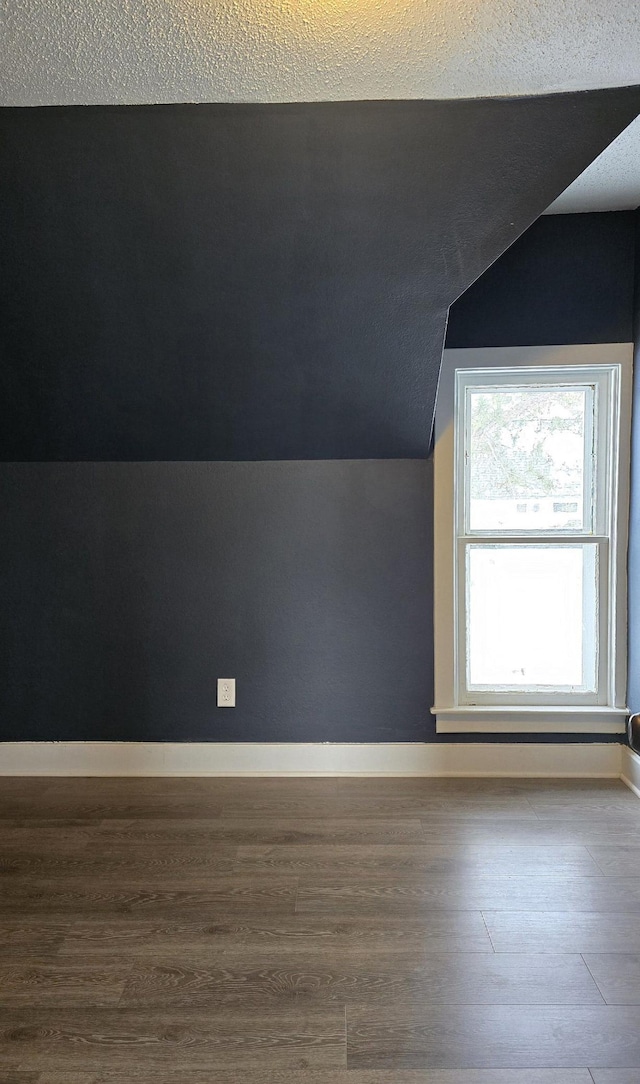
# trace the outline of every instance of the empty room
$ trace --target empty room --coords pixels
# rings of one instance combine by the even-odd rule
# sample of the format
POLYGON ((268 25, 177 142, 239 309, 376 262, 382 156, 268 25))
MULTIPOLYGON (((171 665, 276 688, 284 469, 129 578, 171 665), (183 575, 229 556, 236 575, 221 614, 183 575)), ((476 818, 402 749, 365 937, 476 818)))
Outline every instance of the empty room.
POLYGON ((476 0, 6 0, 0 31, 0 1084, 640 1084, 640 386, 633 376, 640 349, 640 12, 632 0, 476 0))

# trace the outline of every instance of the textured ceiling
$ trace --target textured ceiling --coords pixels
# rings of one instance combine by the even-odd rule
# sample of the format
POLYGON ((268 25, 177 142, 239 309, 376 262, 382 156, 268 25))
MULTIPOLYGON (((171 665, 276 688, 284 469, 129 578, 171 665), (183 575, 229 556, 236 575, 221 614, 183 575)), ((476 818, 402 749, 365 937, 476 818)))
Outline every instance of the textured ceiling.
MULTIPOLYGON (((99 104, 119 103, 349 100, 399 98, 444 98, 519 95, 640 83, 640 5, 634 0, 503 0, 127 0, 4 0, 0 45, 0 105, 99 104)), ((603 161, 570 192, 556 210, 585 210, 638 203, 633 182, 640 156, 640 141, 629 136, 619 153, 603 161)))
POLYGON ((188 101, 301 101, 391 98, 441 98, 529 94, 640 83, 640 10, 636 0, 505 0, 128 0, 4 0, 2 43, 0 47, 0 101, 6 105, 181 102, 188 101))

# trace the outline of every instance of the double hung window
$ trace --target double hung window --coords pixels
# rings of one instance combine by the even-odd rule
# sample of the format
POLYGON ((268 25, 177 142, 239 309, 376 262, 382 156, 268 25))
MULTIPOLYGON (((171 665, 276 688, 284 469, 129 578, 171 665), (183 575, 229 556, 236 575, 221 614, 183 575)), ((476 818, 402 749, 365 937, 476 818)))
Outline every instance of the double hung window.
POLYGON ((448 430, 439 434, 445 449, 436 448, 436 639, 449 638, 436 652, 438 729, 447 729, 446 716, 511 718, 521 730, 528 710, 529 718, 554 708, 559 730, 567 713, 584 711, 620 727, 612 717, 624 707, 624 567, 626 485, 623 392, 628 393, 628 366, 606 358, 622 348, 602 348, 598 359, 595 347, 483 352, 501 356, 499 365, 454 365, 449 380, 448 430), (453 493, 439 506, 447 481, 437 457, 443 456, 453 493), (452 606, 452 613, 439 621, 445 605, 452 606), (508 365, 510 352, 518 364, 508 365))

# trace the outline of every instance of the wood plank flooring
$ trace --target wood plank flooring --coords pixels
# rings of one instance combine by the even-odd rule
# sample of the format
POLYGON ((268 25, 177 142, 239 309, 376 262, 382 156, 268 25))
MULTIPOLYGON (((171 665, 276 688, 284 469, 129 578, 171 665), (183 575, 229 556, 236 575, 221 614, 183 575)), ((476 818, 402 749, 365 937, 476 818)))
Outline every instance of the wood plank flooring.
POLYGON ((0 1084, 362 1084, 640 1084, 640 800, 614 781, 355 779, 44 779, 0 778, 0 1084))

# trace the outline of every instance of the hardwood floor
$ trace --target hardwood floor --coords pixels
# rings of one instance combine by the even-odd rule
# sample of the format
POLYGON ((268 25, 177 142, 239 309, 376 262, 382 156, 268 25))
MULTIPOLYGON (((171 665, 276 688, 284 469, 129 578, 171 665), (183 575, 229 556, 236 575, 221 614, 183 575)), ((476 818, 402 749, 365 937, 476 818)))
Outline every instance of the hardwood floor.
POLYGON ((640 1084, 640 801, 620 783, 607 781, 358 779, 7 779, 0 779, 0 1084, 342 1084, 640 1084))

